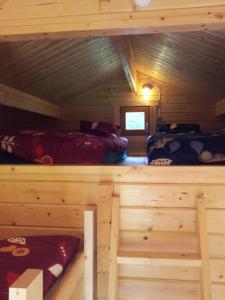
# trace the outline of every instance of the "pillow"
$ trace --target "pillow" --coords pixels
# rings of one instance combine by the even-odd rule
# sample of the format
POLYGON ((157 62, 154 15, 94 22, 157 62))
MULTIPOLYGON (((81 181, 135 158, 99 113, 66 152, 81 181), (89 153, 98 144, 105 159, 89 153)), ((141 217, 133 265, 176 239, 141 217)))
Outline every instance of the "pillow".
POLYGON ((164 124, 158 125, 157 130, 159 132, 170 133, 174 133, 191 132, 199 132, 200 128, 200 125, 196 124, 177 123, 176 123, 168 123, 164 124))
POLYGON ((120 127, 120 126, 111 123, 105 122, 93 122, 81 120, 80 123, 80 130, 85 132, 93 134, 100 135, 116 134, 120 127))

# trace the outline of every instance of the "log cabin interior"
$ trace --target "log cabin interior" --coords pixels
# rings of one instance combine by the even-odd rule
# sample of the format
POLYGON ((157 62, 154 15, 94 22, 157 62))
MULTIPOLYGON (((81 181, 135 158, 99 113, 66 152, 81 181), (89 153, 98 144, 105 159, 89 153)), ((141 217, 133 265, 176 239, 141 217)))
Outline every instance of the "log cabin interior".
POLYGON ((47 128, 58 129, 79 130, 80 120, 120 123, 120 107, 133 106, 147 106, 153 109, 148 130, 142 135, 134 135, 128 132, 128 155, 133 156, 146 156, 146 140, 149 135, 155 133, 156 122, 165 123, 198 123, 203 132, 213 132, 223 127, 225 123, 223 106, 225 94, 224 85, 225 57, 224 59, 225 30, 212 31, 168 33, 114 37, 69 38, 65 39, 16 41, 2 42, 0 46, 1 67, 0 76, 0 83, 17 90, 8 92, 8 100, 4 93, 4 86, 0 87, 5 99, 1 99, 1 129, 19 128, 24 129, 42 129, 47 128), (49 102, 49 107, 43 103, 32 105, 32 97, 20 94, 21 91, 49 102), (143 97, 142 86, 147 84, 153 86, 151 97, 143 97), (21 97, 25 100, 19 103, 21 97))
MULTIPOLYGON (((95 274, 90 275, 92 289, 88 291, 87 282, 79 277, 85 267, 85 263, 79 259, 70 276, 66 272, 61 290, 72 291, 65 299, 94 300, 129 300, 133 297, 138 300, 154 299, 203 300, 225 300, 225 171, 224 166, 225 82, 225 0, 170 1, 156 0, 149 1, 89 0, 55 0, 50 3, 46 0, 22 1, 9 0, 0 2, 0 133, 2 153, 13 154, 13 160, 4 157, 0 170, 0 256, 13 254, 12 246, 20 249, 21 256, 30 256, 20 238, 32 236, 67 235, 74 236, 74 228, 79 227, 79 237, 84 233, 80 210, 95 205, 97 213, 97 249, 89 268, 96 264, 95 274), (72 141, 74 132, 88 127, 84 134, 90 138, 100 123, 114 130, 106 133, 125 136, 128 141, 128 148, 120 152, 129 156, 120 156, 117 164, 93 153, 94 162, 85 158, 81 163, 57 160, 50 155, 45 155, 37 142, 41 140, 47 148, 53 136, 59 139, 67 133, 72 141), (178 160, 174 155, 186 142, 186 133, 189 137, 187 152, 195 151, 190 159, 178 160), (128 113, 140 113, 143 123, 139 128, 129 128, 127 120, 128 113), (35 147, 35 160, 25 147, 29 134, 33 137, 32 142, 35 147), (205 146, 203 139, 213 136, 214 153, 205 146), (23 151, 30 160, 27 165, 21 151, 12 152, 22 145, 23 151), (73 276, 78 276, 79 296, 73 280, 73 276), (146 138, 160 134, 160 139, 152 140, 146 138), (180 137, 174 142, 174 134, 180 137)), ((33 300, 32 295, 39 295, 43 299, 42 287, 38 287, 36 275, 31 284, 9 269, 10 275, 0 272, 0 298, 8 300, 8 287, 18 280, 20 284, 11 300, 33 300)), ((104 154, 105 148, 102 141, 97 145, 104 154)), ((62 293, 58 298, 52 295, 49 299, 62 299, 62 293)), ((25 268, 35 268, 32 264, 25 268)))

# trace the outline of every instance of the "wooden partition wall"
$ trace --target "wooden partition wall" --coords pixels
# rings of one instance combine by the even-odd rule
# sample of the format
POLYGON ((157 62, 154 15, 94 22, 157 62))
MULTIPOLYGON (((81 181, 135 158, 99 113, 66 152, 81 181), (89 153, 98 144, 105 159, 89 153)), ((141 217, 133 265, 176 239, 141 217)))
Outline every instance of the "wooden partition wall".
POLYGON ((51 167, 43 166, 0 166, 0 236, 5 237, 9 235, 51 233, 59 232, 73 234, 75 229, 79 231, 80 217, 77 206, 97 204, 97 299, 106 300, 110 296, 116 295, 114 299, 125 300, 134 298, 138 300, 152 299, 156 300, 168 299, 191 300, 208 299, 223 300, 225 295, 225 167, 157 167, 141 166, 136 167, 118 166, 88 167, 74 166, 66 167, 55 166, 51 167), (114 278, 108 289, 109 274, 113 264, 114 271, 114 278), (117 227, 118 233, 114 234, 117 227), (65 218, 65 224, 61 221, 65 218))

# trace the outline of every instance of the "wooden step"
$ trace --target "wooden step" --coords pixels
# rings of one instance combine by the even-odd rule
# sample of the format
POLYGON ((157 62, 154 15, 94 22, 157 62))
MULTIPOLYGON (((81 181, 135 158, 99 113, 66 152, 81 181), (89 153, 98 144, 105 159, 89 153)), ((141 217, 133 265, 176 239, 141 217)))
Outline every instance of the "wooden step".
POLYGON ((202 262, 200 257, 199 254, 187 253, 160 253, 137 251, 119 251, 118 255, 117 256, 117 263, 120 264, 125 264, 146 265, 163 266, 186 267, 194 267, 199 268, 202 266, 202 262))

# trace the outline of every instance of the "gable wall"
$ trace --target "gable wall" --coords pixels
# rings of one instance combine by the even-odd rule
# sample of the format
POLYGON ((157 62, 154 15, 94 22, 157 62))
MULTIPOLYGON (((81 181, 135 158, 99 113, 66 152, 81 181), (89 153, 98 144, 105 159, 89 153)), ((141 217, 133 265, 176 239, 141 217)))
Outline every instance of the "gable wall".
MULTIPOLYGON (((61 121, 16 109, 0 106, 0 130, 13 129, 41 129, 45 128, 66 129, 79 129, 79 123, 81 119, 93 121, 102 121, 119 123, 119 107, 125 105, 148 105, 141 98, 134 95, 130 92, 127 82, 123 75, 119 75, 116 79, 112 79, 101 87, 83 96, 70 101, 63 108, 63 118, 61 121)), ((199 123, 203 131, 213 131, 224 126, 225 122, 225 116, 215 119, 215 104, 201 95, 194 95, 188 91, 184 91, 165 86, 161 88, 161 103, 159 112, 160 118, 160 122, 164 123, 169 122, 176 122, 199 123)), ((141 155, 145 154, 146 140, 147 136, 129 136, 129 154, 141 155)))
MULTIPOLYGON (((75 99, 69 103, 63 110, 64 127, 68 128, 79 129, 79 120, 83 119, 91 121, 100 121, 119 122, 119 107, 125 105, 147 105, 140 98, 130 93, 126 80, 122 77, 115 79, 117 80, 112 80, 99 89, 79 98, 75 99)), ((162 123, 171 122, 177 122, 198 123, 204 131, 213 131, 221 127, 223 121, 215 121, 215 104, 204 97, 199 95, 193 95, 189 92, 167 87, 163 87, 161 90, 160 118, 162 123)), ((130 154, 138 154, 143 155, 145 151, 146 140, 147 136, 143 136, 135 137, 129 136, 129 150, 130 154)))

